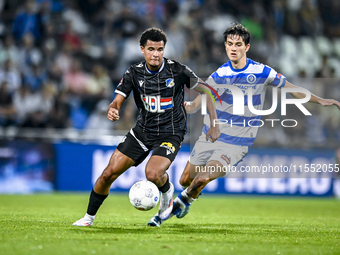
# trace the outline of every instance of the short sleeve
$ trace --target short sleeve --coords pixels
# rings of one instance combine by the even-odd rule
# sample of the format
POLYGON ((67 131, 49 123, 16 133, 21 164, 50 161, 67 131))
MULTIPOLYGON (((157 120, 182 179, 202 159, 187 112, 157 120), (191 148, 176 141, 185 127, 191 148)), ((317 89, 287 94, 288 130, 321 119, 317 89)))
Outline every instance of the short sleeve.
POLYGON ((189 89, 193 89, 198 85, 199 79, 197 75, 188 67, 185 65, 183 65, 183 73, 185 80, 185 84, 189 89))
POLYGON ((115 91, 115 93, 119 94, 127 98, 131 92, 133 88, 132 78, 131 75, 131 68, 127 70, 123 76, 123 77, 117 87, 115 91))
POLYGON ((281 88, 285 86, 286 82, 286 77, 281 74, 277 72, 273 69, 271 67, 271 70, 268 77, 269 81, 268 80, 268 85, 269 85, 281 88))

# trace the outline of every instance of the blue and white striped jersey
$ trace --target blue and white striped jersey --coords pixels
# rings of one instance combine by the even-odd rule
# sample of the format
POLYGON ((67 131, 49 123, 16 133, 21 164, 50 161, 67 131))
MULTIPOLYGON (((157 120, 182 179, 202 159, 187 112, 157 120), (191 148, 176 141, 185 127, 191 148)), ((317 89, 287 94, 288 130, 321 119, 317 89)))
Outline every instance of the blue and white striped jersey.
MULTIPOLYGON (((220 124, 221 135, 218 139, 218 141, 241 146, 249 146, 253 145, 260 124, 259 120, 261 116, 254 114, 249 110, 248 103, 248 93, 251 88, 252 90, 252 99, 254 108, 262 111, 264 102, 266 89, 268 85, 275 86, 280 88, 285 86, 286 78, 282 75, 278 73, 272 68, 260 63, 254 61, 248 58, 246 66, 241 69, 234 69, 229 61, 220 67, 208 78, 207 83, 214 88, 215 88, 223 104, 221 105, 216 95, 215 96, 217 104, 216 108, 218 119, 225 121, 226 124, 220 124), (233 115, 233 97, 230 90, 221 88, 216 88, 216 84, 221 85, 232 85, 241 89, 244 95, 244 115, 233 115)), ((204 123, 203 132, 205 135, 210 126, 210 118, 208 114, 204 118, 204 123)))

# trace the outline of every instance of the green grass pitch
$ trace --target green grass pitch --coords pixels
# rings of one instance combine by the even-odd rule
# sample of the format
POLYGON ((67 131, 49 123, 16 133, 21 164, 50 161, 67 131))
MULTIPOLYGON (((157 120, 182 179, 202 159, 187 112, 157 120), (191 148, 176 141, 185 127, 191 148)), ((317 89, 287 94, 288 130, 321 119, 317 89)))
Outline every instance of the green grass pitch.
POLYGON ((164 223, 161 228, 150 228, 145 225, 155 213, 157 209, 146 212, 136 210, 130 205, 127 194, 111 194, 100 209, 94 227, 73 227, 72 223, 82 217, 86 209, 89 194, 56 194, 47 195, 0 195, 0 254, 4 255, 13 254, 27 255, 34 254, 98 254, 102 255, 109 254, 175 254, 179 255, 216 254, 340 254, 340 201, 335 199, 263 197, 223 196, 213 196, 205 195, 199 198, 193 205, 190 213, 183 219, 174 218, 164 223))

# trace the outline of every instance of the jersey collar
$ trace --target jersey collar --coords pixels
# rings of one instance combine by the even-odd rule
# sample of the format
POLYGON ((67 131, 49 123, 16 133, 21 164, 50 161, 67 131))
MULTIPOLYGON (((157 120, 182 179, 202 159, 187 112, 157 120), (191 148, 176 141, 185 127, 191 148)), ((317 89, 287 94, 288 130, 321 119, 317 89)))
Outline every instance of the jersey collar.
POLYGON ((149 67, 148 69, 146 62, 145 65, 146 71, 151 74, 155 74, 161 71, 164 67, 164 61, 165 63, 164 59, 164 57, 162 63, 162 64, 160 68, 158 70, 154 71, 149 70, 149 67))
POLYGON ((228 61, 229 65, 229 66, 233 72, 241 72, 247 69, 250 63, 250 59, 248 58, 247 57, 247 61, 245 66, 241 69, 235 69, 233 68, 230 60, 228 61))

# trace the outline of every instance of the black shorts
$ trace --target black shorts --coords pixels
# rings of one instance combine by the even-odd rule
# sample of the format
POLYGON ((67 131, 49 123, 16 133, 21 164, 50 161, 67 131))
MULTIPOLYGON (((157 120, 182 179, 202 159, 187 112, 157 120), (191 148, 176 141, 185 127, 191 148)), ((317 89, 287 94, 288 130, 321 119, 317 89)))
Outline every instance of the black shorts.
POLYGON ((181 147, 182 142, 185 136, 180 134, 172 135, 167 134, 161 135, 155 135, 151 133, 147 133, 143 132, 138 127, 134 127, 127 133, 122 142, 116 147, 120 152, 134 160, 135 162, 134 166, 138 166, 148 155, 151 150, 153 150, 152 155, 157 155, 162 156, 168 158, 172 162, 175 158, 178 152, 181 147))

